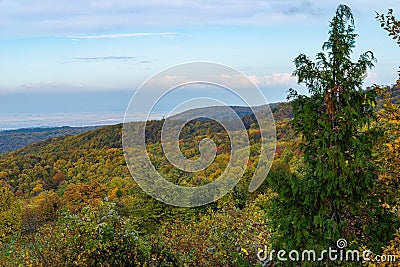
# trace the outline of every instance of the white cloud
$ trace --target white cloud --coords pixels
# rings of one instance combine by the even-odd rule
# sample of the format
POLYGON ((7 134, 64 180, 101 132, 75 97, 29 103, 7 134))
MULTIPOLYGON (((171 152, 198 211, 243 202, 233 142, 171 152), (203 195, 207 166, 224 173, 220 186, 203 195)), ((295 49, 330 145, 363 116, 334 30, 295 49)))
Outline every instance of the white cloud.
MULTIPOLYGON (((300 0, 238 0, 234 1, 222 0, 172 0, 168 1, 156 0, 139 1, 135 0, 82 0, 78 1, 72 0, 39 0, 35 1, 27 0, 2 0, 0 4, 0 35, 38 35, 77 35, 91 33, 107 33, 112 32, 116 29, 124 30, 141 27, 167 27, 195 25, 276 25, 292 23, 299 25, 306 21, 325 20, 330 19, 339 3, 332 1, 300 0)), ((348 3, 353 9, 358 14, 370 17, 374 15, 374 10, 384 12, 390 7, 396 9, 400 8, 400 3, 387 0, 377 1, 370 1, 353 0, 348 3)), ((110 34, 105 34, 101 37, 88 35, 88 38, 119 38, 128 36, 110 34)))
MULTIPOLYGON (((297 84, 297 79, 289 73, 274 73, 269 75, 247 75, 249 76, 226 74, 210 75, 208 80, 204 80, 203 82, 208 82, 220 85, 229 88, 249 88, 254 86, 253 83, 262 88, 269 87, 275 87, 288 88, 297 84)), ((157 79, 151 80, 149 82, 146 86, 149 88, 157 90, 161 88, 171 88, 179 85, 194 82, 189 77, 176 75, 165 75, 157 79)), ((207 87, 200 84, 197 88, 207 87)))
POLYGON ((274 86, 292 86, 297 84, 297 79, 290 73, 272 73, 274 74, 259 76, 253 75, 249 75, 249 78, 256 84, 261 87, 274 86))
POLYGON ((370 71, 366 74, 365 84, 367 85, 374 84, 378 84, 380 82, 378 76, 376 72, 370 71))
POLYGON ((141 32, 139 33, 132 33, 114 34, 94 35, 75 35, 69 36, 69 38, 74 39, 111 39, 122 38, 139 37, 160 36, 169 37, 178 35, 181 33, 173 32, 161 32, 157 33, 145 32, 141 32))

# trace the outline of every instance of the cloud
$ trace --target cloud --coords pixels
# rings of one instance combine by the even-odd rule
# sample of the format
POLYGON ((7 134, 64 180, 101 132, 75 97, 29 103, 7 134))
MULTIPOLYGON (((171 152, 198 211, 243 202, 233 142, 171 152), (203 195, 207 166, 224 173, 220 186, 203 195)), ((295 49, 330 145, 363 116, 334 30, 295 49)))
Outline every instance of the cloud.
POLYGON ((132 60, 136 60, 136 58, 135 57, 127 56, 107 56, 105 57, 79 57, 73 58, 74 60, 91 61, 97 61, 116 60, 121 61, 132 60))
POLYGON ((259 76, 253 75, 249 75, 249 78, 256 84, 261 87, 274 86, 292 86, 297 84, 297 79, 290 73, 272 73, 274 74, 259 76))
POLYGON ((114 34, 94 35, 76 35, 68 36, 69 38, 74 39, 111 39, 122 38, 143 37, 149 37, 157 36, 170 37, 175 36, 180 34, 181 33, 173 32, 164 32, 154 33, 146 32, 142 32, 140 33, 134 33, 114 34))
POLYGON ((289 15, 293 15, 302 14, 313 16, 319 16, 324 14, 324 12, 322 8, 316 8, 314 4, 311 1, 307 0, 303 0, 301 3, 290 7, 282 13, 289 15))
MULTIPOLYGON (((82 0, 78 1, 68 0, 53 1, 49 0, 40 0, 32 2, 28 0, 9 0, 0 2, 0 35, 30 35, 63 36, 67 35, 79 39, 106 38, 120 38, 162 35, 171 37, 179 33, 141 33, 113 34, 117 28, 118 32, 133 29, 153 27, 170 27, 199 25, 203 26, 212 25, 256 25, 266 26, 296 23, 297 25, 314 20, 318 21, 330 19, 337 6, 337 2, 332 1, 300 0, 238 0, 234 1, 222 0, 172 0, 168 1, 156 0, 139 1, 135 0, 82 0)), ((359 15, 374 16, 374 10, 383 11, 390 7, 396 10, 400 7, 400 2, 386 1, 371 1, 351 0, 349 4, 359 15)))
MULTIPOLYGON (((123 56, 93 56, 89 57, 76 57, 72 58, 72 61, 85 62, 89 63, 102 62, 113 62, 111 61, 125 63, 131 65, 141 65, 151 63, 154 61, 150 60, 149 60, 144 57, 123 56)), ((64 62, 64 64, 67 63, 71 63, 69 62, 64 62)))
MULTIPOLYGON (((293 77, 291 73, 275 73, 268 75, 247 75, 249 76, 227 74, 209 75, 210 79, 203 81, 206 82, 210 82, 218 84, 228 88, 245 88, 254 87, 253 83, 262 88, 273 87, 288 88, 297 85, 297 81, 296 77, 293 77)), ((166 75, 154 80, 150 80, 148 86, 150 88, 157 90, 161 88, 171 88, 181 84, 185 84, 193 81, 189 77, 177 75, 166 75)), ((198 88, 209 87, 205 86, 199 85, 198 88)))
POLYGON ((168 88, 172 88, 179 85, 187 83, 191 81, 191 79, 186 76, 180 75, 175 75, 169 74, 171 75, 166 75, 160 76, 155 79, 151 79, 146 82, 146 88, 157 91, 158 90, 168 88))
POLYGON ((368 72, 367 72, 365 81, 366 85, 375 84, 379 84, 380 81, 378 76, 376 72, 370 71, 368 72))

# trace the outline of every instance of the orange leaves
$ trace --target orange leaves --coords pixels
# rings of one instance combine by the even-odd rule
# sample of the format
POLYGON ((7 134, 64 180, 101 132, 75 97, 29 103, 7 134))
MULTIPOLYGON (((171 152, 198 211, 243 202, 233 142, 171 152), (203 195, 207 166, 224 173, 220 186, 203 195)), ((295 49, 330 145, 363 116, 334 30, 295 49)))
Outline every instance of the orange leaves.
POLYGON ((113 201, 119 197, 117 196, 121 193, 119 193, 120 191, 118 187, 116 187, 109 193, 108 197, 109 201, 113 201))
POLYGON ((56 173, 53 177, 54 178, 52 178, 55 183, 60 184, 64 181, 66 177, 63 173, 59 171, 59 172, 56 173))
POLYGON ((97 180, 93 180, 86 184, 82 183, 74 184, 70 184, 67 188, 64 194, 63 199, 66 207, 70 210, 75 213, 79 211, 84 207, 88 205, 95 205, 101 202, 103 195, 104 185, 99 184, 97 180))

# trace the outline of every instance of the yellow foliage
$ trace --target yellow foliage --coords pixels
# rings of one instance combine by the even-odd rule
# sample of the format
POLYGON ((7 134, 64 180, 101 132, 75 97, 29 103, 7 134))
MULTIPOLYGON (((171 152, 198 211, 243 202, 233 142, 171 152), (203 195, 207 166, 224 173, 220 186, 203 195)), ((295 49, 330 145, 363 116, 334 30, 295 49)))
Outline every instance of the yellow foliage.
POLYGON ((116 187, 109 193, 108 198, 111 202, 112 201, 118 198, 117 195, 117 191, 118 193, 119 189, 120 188, 116 187))
POLYGON ((0 244, 16 231, 19 231, 21 227, 21 206, 19 200, 15 197, 13 193, 7 185, 0 185, 0 244))

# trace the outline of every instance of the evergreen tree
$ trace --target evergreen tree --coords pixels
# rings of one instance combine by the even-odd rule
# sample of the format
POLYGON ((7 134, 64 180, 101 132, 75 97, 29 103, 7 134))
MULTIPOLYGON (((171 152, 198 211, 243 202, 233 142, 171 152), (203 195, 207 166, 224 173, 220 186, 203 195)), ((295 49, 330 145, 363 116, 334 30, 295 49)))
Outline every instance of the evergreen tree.
MULTIPOLYGON (((371 51, 361 54, 357 62, 353 62, 351 58, 356 36, 353 17, 350 8, 340 4, 330 24, 329 38, 322 46, 323 51, 317 54, 315 63, 302 53, 294 61, 296 68, 294 73, 300 83, 304 83, 308 89, 310 96, 300 95, 291 88, 289 98, 293 98, 293 114, 292 127, 302 138, 300 147, 303 153, 303 160, 306 166, 306 174, 301 177, 293 175, 270 177, 269 184, 278 194, 272 204, 271 213, 272 226, 276 230, 275 245, 288 251, 292 249, 307 249, 322 250, 335 246, 338 239, 345 238, 349 245, 373 239, 383 241, 384 237, 373 237, 380 232, 373 229, 374 222, 385 218, 372 192, 377 176, 371 153, 373 145, 378 133, 368 128, 370 123, 376 119, 373 110, 375 104, 376 90, 362 91, 362 85, 367 69, 372 68, 375 59, 371 51)), ((388 228, 380 231, 390 237, 388 228)), ((390 228, 390 222, 379 226, 390 228)))

